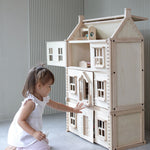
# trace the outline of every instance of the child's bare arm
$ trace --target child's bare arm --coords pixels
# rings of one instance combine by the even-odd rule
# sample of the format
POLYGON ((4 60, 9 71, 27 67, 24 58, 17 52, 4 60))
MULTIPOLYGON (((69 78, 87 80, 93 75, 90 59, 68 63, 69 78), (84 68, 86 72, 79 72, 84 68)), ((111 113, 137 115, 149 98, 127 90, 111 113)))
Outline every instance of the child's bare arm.
POLYGON ((32 112, 34 110, 35 106, 34 102, 31 101, 33 100, 28 100, 24 105, 21 111, 20 115, 18 119, 18 124, 28 133, 34 137, 38 140, 42 140, 43 139, 46 137, 45 134, 44 135, 41 131, 37 131, 30 126, 26 121, 29 116, 32 112))
POLYGON ((61 103, 56 102, 51 100, 48 100, 50 101, 46 104, 49 106, 53 108, 61 111, 70 112, 79 113, 83 113, 80 111, 84 108, 83 105, 85 104, 81 103, 77 103, 76 107, 75 108, 67 106, 61 103))

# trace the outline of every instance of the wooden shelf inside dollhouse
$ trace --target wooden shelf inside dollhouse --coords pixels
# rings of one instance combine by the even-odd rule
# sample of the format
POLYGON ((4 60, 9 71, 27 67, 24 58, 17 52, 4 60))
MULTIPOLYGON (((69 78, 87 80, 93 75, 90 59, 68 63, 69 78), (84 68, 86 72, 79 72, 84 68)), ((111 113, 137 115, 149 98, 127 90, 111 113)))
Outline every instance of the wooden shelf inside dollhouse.
POLYGON ((90 67, 88 68, 75 66, 69 66, 68 68, 70 69, 82 71, 95 72, 106 73, 107 71, 107 69, 102 69, 104 68, 100 69, 90 67))
POLYGON ((68 68, 77 70, 88 71, 92 71, 92 69, 90 68, 79 67, 73 66, 69 66, 68 68))

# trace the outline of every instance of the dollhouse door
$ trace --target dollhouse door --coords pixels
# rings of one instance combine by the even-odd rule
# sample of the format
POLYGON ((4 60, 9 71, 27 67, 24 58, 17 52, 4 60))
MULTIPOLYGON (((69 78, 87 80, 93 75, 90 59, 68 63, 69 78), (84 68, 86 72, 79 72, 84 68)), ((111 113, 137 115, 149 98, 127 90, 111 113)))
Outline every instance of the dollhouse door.
POLYGON ((93 105, 93 73, 91 72, 82 72, 80 76, 79 77, 78 81, 79 87, 79 100, 90 106, 91 105, 93 105))
POLYGON ((57 42, 48 42, 46 43, 47 57, 47 64, 50 65, 57 66, 66 67, 67 65, 67 56, 66 58, 67 52, 66 54, 67 48, 67 42, 65 41, 61 41, 57 42))

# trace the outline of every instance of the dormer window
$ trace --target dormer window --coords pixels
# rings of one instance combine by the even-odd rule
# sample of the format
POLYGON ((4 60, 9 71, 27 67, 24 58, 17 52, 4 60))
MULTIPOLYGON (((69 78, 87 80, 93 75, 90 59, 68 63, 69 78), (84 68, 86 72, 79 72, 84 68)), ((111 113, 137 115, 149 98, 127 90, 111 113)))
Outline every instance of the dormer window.
POLYGON ((104 64, 105 60, 104 62, 105 56, 104 58, 105 54, 104 56, 105 51, 105 47, 101 47, 99 48, 94 48, 94 57, 95 63, 95 67, 98 67, 103 68, 104 66, 104 64))

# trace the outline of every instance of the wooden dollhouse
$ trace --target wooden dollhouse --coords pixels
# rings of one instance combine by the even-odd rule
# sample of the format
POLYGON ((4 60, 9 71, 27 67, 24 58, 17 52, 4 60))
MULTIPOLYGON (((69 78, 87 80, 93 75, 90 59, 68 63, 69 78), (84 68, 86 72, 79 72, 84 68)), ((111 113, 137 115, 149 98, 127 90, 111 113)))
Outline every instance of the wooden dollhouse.
POLYGON ((83 102, 87 107, 84 109, 82 114, 67 113, 66 116, 67 131, 70 131, 91 142, 99 144, 111 150, 117 150, 126 149, 144 144, 145 143, 144 130, 144 40, 142 35, 133 21, 142 21, 147 20, 147 18, 131 15, 131 9, 125 9, 124 15, 85 20, 83 16, 79 16, 79 21, 77 25, 70 35, 67 40, 55 42, 47 42, 47 64, 52 65, 66 67, 66 105, 74 107, 79 102, 83 102))

